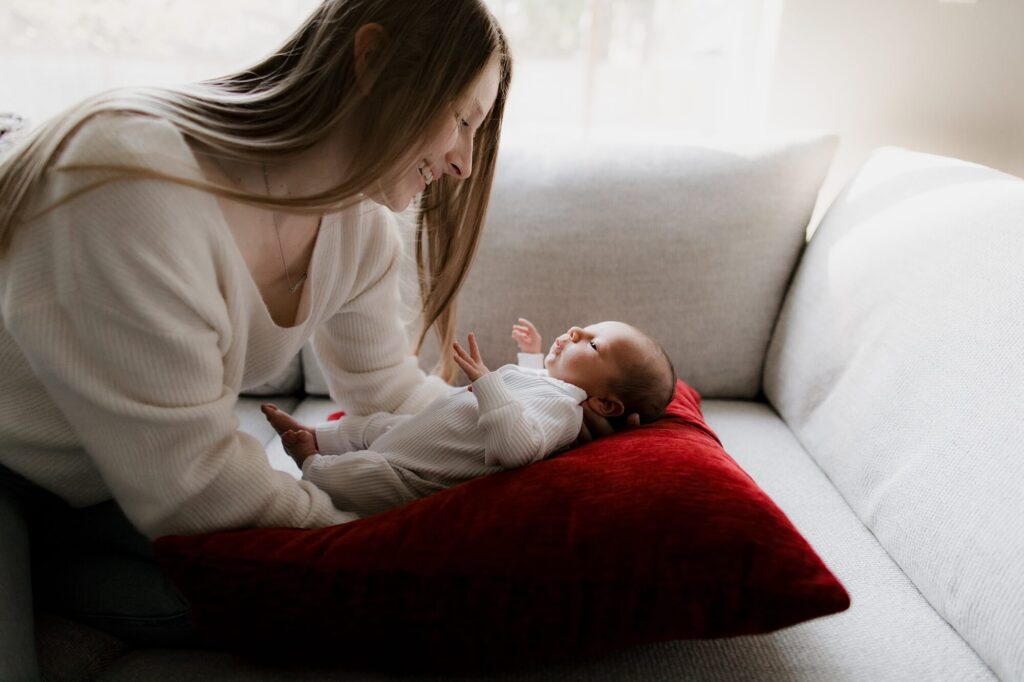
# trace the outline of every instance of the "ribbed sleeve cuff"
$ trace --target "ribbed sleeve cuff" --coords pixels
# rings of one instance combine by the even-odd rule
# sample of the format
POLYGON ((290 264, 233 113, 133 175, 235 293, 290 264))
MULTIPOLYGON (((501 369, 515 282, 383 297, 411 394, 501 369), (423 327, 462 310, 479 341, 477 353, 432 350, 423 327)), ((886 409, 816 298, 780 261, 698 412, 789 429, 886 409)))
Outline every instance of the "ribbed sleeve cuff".
POLYGON ((544 353, 527 353, 519 352, 517 355, 517 364, 521 367, 531 369, 541 370, 545 369, 544 364, 544 353))
POLYGON ((305 458, 301 467, 302 472, 304 477, 308 475, 309 470, 321 459, 321 455, 315 454, 305 458))
POLYGON ((473 382, 473 392, 477 399, 481 415, 488 411, 499 408, 515 400, 513 394, 503 381, 499 371, 493 371, 473 382))

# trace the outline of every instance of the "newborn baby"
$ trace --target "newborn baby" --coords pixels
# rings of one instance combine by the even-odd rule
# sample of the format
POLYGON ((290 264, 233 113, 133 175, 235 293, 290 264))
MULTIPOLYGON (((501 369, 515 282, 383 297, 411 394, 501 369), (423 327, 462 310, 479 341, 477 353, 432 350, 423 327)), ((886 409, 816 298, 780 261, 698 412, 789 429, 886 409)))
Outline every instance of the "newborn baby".
POLYGON ((627 323, 608 321, 584 327, 572 327, 556 339, 545 356, 540 353, 541 337, 530 321, 521 318, 511 334, 520 347, 520 365, 508 364, 492 372, 484 364, 472 332, 468 337, 468 351, 457 342, 453 343, 454 358, 473 384, 435 401, 414 416, 380 413, 364 416, 351 415, 309 428, 269 403, 262 406, 263 413, 281 437, 286 450, 301 468, 304 477, 328 493, 337 508, 363 515, 378 513, 477 477, 542 460, 575 442, 582 426, 584 405, 603 417, 620 418, 635 413, 643 424, 661 416, 674 394, 676 375, 667 354, 655 341, 627 323))

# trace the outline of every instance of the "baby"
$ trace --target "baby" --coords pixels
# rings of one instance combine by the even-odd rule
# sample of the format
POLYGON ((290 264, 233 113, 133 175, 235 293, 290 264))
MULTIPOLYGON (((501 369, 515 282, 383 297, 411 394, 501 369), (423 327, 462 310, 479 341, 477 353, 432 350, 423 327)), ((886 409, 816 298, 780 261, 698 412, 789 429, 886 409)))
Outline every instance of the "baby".
POLYGON ((469 333, 467 350, 456 341, 453 345, 454 358, 473 384, 433 402, 416 415, 378 413, 366 416, 351 415, 310 428, 268 403, 261 410, 281 437, 286 451, 302 469, 303 477, 329 493, 337 508, 369 516, 483 475, 536 462, 574 443, 581 430, 584 406, 611 420, 636 413, 643 424, 661 416, 673 396, 676 380, 671 362, 660 345, 629 324, 611 321, 570 329, 556 339, 545 356, 541 354, 541 336, 531 322, 520 317, 511 334, 520 347, 519 365, 508 364, 492 372, 483 364, 474 335, 469 333))

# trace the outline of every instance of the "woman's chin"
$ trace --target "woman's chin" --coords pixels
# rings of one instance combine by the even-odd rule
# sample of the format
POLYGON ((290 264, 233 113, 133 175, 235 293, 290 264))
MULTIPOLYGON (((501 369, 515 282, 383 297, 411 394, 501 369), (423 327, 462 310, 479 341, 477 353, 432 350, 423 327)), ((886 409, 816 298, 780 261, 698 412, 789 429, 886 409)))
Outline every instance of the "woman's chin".
POLYGON ((386 208, 395 213, 401 213, 409 207, 416 195, 417 194, 400 193, 373 194, 367 193, 366 196, 372 201, 386 208))

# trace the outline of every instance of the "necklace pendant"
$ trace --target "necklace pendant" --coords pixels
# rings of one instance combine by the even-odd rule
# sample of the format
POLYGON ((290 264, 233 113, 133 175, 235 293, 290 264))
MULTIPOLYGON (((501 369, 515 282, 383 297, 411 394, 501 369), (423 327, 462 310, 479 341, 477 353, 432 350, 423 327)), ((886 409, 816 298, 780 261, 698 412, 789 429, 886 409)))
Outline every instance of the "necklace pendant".
POLYGON ((290 292, 293 293, 297 291, 300 288, 307 278, 307 274, 303 274, 296 283, 290 286, 290 292))

